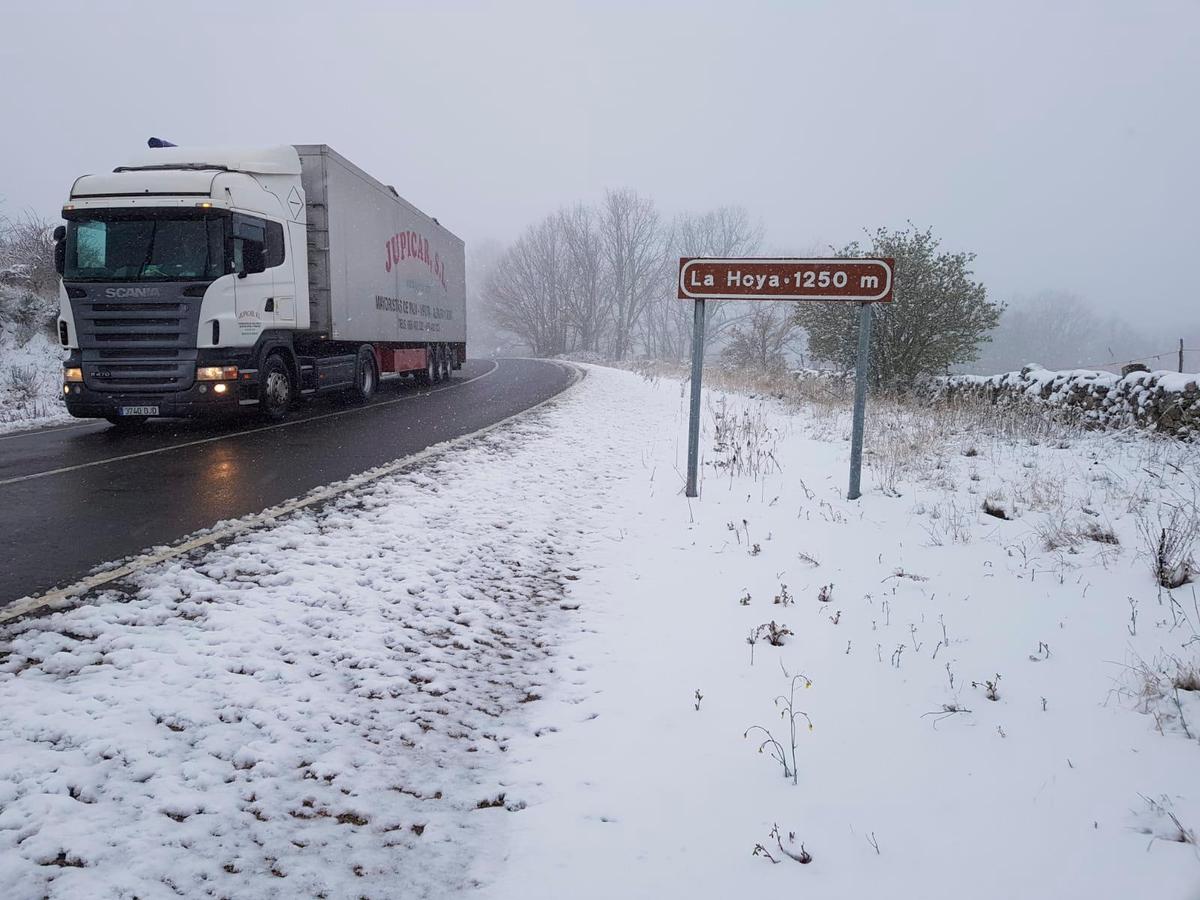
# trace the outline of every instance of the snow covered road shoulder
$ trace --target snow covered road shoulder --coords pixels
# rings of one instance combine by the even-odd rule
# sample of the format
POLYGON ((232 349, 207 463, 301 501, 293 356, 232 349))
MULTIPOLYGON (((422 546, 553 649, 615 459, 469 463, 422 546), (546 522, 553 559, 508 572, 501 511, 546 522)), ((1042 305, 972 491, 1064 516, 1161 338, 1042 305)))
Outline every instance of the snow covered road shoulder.
POLYGON ((553 644, 575 615, 566 597, 575 553, 586 537, 590 487, 578 470, 615 457, 589 434, 564 441, 563 419, 580 422, 603 398, 580 390, 544 409, 431 461, 194 558, 154 568, 86 606, 8 628, 0 650, 0 879, 6 897, 240 896, 245 897, 441 896, 463 886, 478 824, 488 812, 511 806, 497 782, 496 767, 526 709, 554 678, 553 644))

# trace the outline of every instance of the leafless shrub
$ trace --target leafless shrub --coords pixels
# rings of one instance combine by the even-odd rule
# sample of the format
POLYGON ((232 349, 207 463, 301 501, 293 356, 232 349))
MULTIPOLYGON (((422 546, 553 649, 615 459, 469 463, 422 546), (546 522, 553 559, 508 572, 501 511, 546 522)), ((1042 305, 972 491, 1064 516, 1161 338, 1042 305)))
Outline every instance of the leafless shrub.
POLYGON ((772 620, 772 621, 759 626, 758 629, 759 634, 767 639, 768 643, 773 646, 781 646, 784 644, 786 637, 795 634, 785 625, 781 625, 772 620))
POLYGON ((1036 528, 1042 548, 1050 552, 1064 549, 1073 550, 1084 544, 1090 542, 1112 547, 1119 546, 1120 542, 1112 528, 1090 519, 1080 521, 1066 519, 1061 512, 1046 516, 1036 528))
POLYGON ((758 747, 759 754, 768 748, 772 757, 781 765, 785 779, 790 777, 794 784, 798 784, 797 743, 797 721, 803 718, 811 732, 813 725, 807 713, 797 708, 795 698, 796 684, 803 682, 805 689, 810 688, 812 683, 809 677, 797 674, 790 679, 789 695, 778 695, 774 701, 789 729, 789 748, 785 748, 764 726, 753 725, 744 732, 744 738, 753 732, 761 732, 765 737, 758 747))
POLYGON ((972 524, 973 518, 970 513, 970 507, 961 507, 955 495, 949 495, 945 501, 924 510, 930 521, 929 525, 923 526, 935 546, 942 546, 948 536, 952 543, 969 544, 973 539, 972 524))
POLYGON ((49 297, 57 294, 57 273, 54 266, 54 246, 50 236, 51 228, 49 221, 30 213, 16 219, 0 216, 0 282, 6 282, 26 287, 36 295, 49 297))
POLYGON ((1137 657, 1127 668, 1128 675, 1117 693, 1132 697, 1139 712, 1150 715, 1154 718, 1156 730, 1165 735, 1169 731, 1176 731, 1191 739, 1195 736, 1186 717, 1181 692, 1190 693, 1200 690, 1200 663, 1195 659, 1185 659, 1173 654, 1161 654, 1150 661, 1137 657))
POLYGON ((1178 662, 1176 671, 1173 676, 1171 682, 1174 689, 1193 692, 1200 692, 1200 666, 1195 663, 1186 664, 1182 662, 1178 662))
MULTIPOLYGON (((809 864, 812 860, 812 856, 806 850, 802 842, 798 850, 788 848, 794 848, 796 841, 795 832, 789 832, 789 847, 784 846, 782 842, 782 836, 778 825, 774 824, 769 834, 769 838, 774 839, 781 854, 801 864, 809 864)), ((777 865, 782 860, 774 858, 762 843, 756 843, 752 855, 765 857, 777 865)))
POLYGON ((1156 839, 1198 846, 1197 837, 1194 829, 1186 828, 1174 812, 1169 798, 1164 795, 1156 801, 1144 795, 1140 795, 1147 805, 1147 813, 1155 820, 1166 820, 1166 824, 1159 824, 1157 828, 1144 825, 1140 830, 1145 834, 1152 834, 1152 841, 1156 839))
POLYGON ((1155 518, 1143 513, 1137 516, 1137 525, 1143 541, 1143 546, 1150 559, 1151 569, 1156 581, 1162 588, 1174 589, 1188 583, 1196 572, 1196 564, 1192 555, 1193 549, 1200 534, 1200 515, 1194 507, 1185 508, 1183 504, 1160 504, 1155 518))
POLYGON ((915 582, 925 582, 930 580, 927 576, 907 572, 902 568, 896 568, 892 573, 880 581, 885 582, 893 578, 911 580, 915 582))
POLYGON ((983 500, 982 507, 983 512, 988 515, 1003 520, 1009 520, 1014 517, 1005 506, 1003 496, 999 491, 995 491, 988 494, 988 496, 983 500))
POLYGON ((713 422, 713 451, 716 457, 714 467, 728 472, 731 478, 748 475, 755 480, 764 475, 780 470, 775 454, 779 434, 767 424, 764 411, 761 407, 753 409, 744 408, 737 412, 728 410, 726 401, 723 397, 717 406, 710 403, 710 412, 713 422))
POLYGON ((1120 544, 1119 539, 1111 527, 1102 525, 1098 522, 1090 521, 1085 523, 1083 530, 1084 536, 1089 540, 1098 543, 1107 544, 1115 546, 1120 544))
POLYGON ((958 714, 969 714, 973 711, 956 703, 942 704, 941 709, 932 711, 922 714, 922 718, 930 716, 934 716, 934 726, 936 729, 937 724, 945 719, 958 714))
POLYGON ((37 370, 33 367, 14 367, 8 370, 9 388, 19 405, 31 404, 38 397, 39 380, 37 370))
POLYGON ((983 681, 982 683, 974 681, 972 683, 973 688, 984 687, 986 698, 991 701, 998 701, 999 697, 998 692, 998 686, 1001 676, 997 673, 993 679, 983 681))

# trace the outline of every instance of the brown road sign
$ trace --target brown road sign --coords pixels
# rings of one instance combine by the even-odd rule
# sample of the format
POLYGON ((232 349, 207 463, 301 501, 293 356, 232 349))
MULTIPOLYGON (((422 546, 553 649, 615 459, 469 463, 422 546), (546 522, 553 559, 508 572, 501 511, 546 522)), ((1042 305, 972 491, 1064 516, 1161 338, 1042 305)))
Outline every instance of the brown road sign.
POLYGON ((888 302, 893 300, 894 258, 843 258, 839 259, 777 258, 718 259, 714 258, 680 258, 678 298, 697 300, 762 300, 888 302))

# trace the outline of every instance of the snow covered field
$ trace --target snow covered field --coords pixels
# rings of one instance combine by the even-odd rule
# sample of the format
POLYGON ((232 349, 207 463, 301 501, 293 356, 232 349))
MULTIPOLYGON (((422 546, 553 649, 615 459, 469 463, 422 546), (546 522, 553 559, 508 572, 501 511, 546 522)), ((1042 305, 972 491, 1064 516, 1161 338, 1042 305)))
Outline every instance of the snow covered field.
POLYGON ((1157 588, 1149 550, 1164 531, 1185 541, 1166 576, 1179 576, 1196 526, 1197 450, 1144 436, 1074 434, 1012 412, 964 407, 927 412, 875 404, 862 501, 845 501, 848 417, 838 404, 789 409, 777 401, 711 393, 706 404, 702 498, 685 500, 686 397, 679 382, 589 366, 588 377, 557 402, 438 458, 186 561, 162 565, 81 607, 0 631, 0 880, 12 897, 738 897, 763 893, 828 898, 1199 897, 1200 612, 1192 586, 1157 588), (795 709, 795 743, 777 697, 795 709))

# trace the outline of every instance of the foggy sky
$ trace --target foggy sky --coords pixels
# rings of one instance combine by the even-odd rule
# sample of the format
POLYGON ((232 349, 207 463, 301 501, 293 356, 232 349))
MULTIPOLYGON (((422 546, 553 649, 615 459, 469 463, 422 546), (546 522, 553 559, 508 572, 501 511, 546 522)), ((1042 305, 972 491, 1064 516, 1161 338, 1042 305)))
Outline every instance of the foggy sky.
POLYGON ((109 170, 153 134, 184 144, 328 143, 471 242, 514 237, 527 224, 567 202, 597 199, 606 187, 632 187, 653 197, 666 214, 738 203, 764 222, 772 249, 797 252, 862 236, 863 228, 931 225, 949 248, 977 251, 976 271, 999 300, 1046 290, 1073 290, 1105 312, 1121 312, 1134 322, 1195 323, 1198 298, 1189 271, 1194 265, 1200 197, 1200 6, 1196 2, 816 3, 379 3, 321 2, 251 3, 7 2, 0 9, 0 212, 12 215, 28 208, 54 220, 76 174, 109 170))

